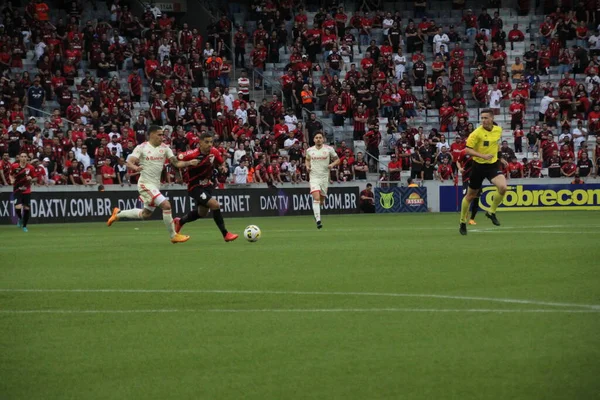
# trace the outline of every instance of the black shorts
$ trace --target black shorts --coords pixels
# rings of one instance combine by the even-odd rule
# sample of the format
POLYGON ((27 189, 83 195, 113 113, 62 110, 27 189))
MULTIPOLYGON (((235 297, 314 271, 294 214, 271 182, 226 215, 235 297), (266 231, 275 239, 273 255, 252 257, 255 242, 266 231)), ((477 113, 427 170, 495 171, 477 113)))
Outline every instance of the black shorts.
POLYGON ((481 164, 477 162, 473 161, 473 165, 469 184, 469 188, 474 189, 481 189, 484 180, 487 179, 491 182, 497 175, 502 175, 502 169, 501 171, 500 160, 492 164, 481 164))
POLYGON ((24 206, 29 207, 31 202, 31 193, 25 194, 18 192, 14 193, 14 197, 16 201, 16 205, 20 205, 24 206))
MULTIPOLYGON (((470 181, 470 180, 465 181, 467 182, 463 181, 463 195, 466 195, 467 192, 469 187, 470 181)), ((479 197, 480 197, 481 193, 481 187, 477 192, 476 196, 479 197)))
POLYGON ((202 206, 208 208, 208 201, 212 198, 211 187, 202 187, 198 186, 193 189, 189 192, 189 196, 195 200, 197 206, 202 206))

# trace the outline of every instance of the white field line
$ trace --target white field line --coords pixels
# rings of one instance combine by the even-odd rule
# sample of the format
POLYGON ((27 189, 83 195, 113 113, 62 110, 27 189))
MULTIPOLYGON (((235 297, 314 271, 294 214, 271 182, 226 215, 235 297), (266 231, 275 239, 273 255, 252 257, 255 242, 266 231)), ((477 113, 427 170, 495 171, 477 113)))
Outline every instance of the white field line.
MULTIPOLYGON (((370 227, 339 227, 328 229, 328 231, 339 232, 360 232, 383 231, 407 231, 422 230, 426 231, 449 230, 453 230, 457 229, 458 221, 455 225, 449 226, 445 224, 442 226, 428 226, 422 227, 410 225, 404 226, 400 226, 380 227, 376 226, 370 227)), ((593 230, 600 227, 598 224, 593 225, 587 224, 571 224, 569 225, 527 225, 523 226, 519 225, 494 227, 490 225, 489 229, 496 231, 513 231, 517 229, 536 229, 569 228, 576 230, 587 229, 593 230)), ((315 229, 268 229, 268 232, 315 232, 315 229)), ((69 236, 98 236, 94 233, 77 232, 70 234, 62 234, 69 236)), ((154 234, 164 235, 164 232, 151 230, 152 231, 145 231, 143 235, 154 234)), ((50 225, 38 225, 37 228, 44 229, 50 225)), ((136 222, 129 222, 130 226, 135 229, 136 222)), ((149 221, 150 224, 155 221, 149 221)), ((483 228, 487 230, 489 228, 483 228)))
POLYGON ((573 308, 582 308, 596 310, 600 310, 600 305, 590 304, 580 304, 522 299, 499 298, 470 296, 439 295, 435 294, 391 293, 365 292, 329 292, 307 291, 295 291, 223 290, 181 289, 20 289, 0 288, 0 293, 5 292, 38 293, 155 293, 178 294, 240 294, 263 295, 282 295, 313 296, 341 296, 356 297, 360 296, 400 298, 400 297, 411 298, 428 298, 473 301, 504 303, 573 308))
POLYGON ((171 313, 387 313, 477 313, 500 314, 537 313, 552 314, 550 313, 576 314, 600 314, 600 310, 546 309, 443 309, 397 308, 334 308, 332 309, 154 309, 120 310, 78 310, 56 309, 22 310, 0 310, 0 315, 3 314, 138 314, 171 313))
POLYGON ((491 233, 503 234, 522 233, 550 234, 558 234, 563 235, 567 234, 570 235, 574 234, 578 234, 589 235, 594 233, 590 231, 585 232, 577 231, 552 231, 530 230, 521 230, 517 229, 513 230, 499 230, 490 228, 488 229, 469 229, 468 232, 491 233))

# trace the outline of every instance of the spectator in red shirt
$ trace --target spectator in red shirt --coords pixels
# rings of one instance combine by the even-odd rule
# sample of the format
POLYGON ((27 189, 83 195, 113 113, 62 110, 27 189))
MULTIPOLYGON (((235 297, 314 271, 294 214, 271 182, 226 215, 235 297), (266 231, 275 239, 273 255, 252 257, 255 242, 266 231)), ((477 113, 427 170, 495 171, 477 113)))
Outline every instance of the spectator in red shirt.
POLYGON ((587 48, 588 42, 588 29, 585 21, 579 21, 579 25, 577 27, 575 31, 576 35, 576 45, 582 48, 587 48))
POLYGON ((509 112, 511 116, 511 129, 514 130, 516 129, 517 125, 523 126, 523 120, 525 111, 525 107, 521 100, 520 96, 516 96, 518 97, 513 98, 512 102, 509 107, 509 112))
POLYGON ((461 154, 462 150, 467 146, 461 137, 457 135, 456 137, 455 135, 455 142, 450 145, 450 150, 452 157, 452 164, 453 170, 455 173, 457 169, 456 167, 456 163, 461 154))
POLYGON ((477 79, 477 83, 473 86, 472 90, 473 98, 477 101, 484 104, 481 105, 486 105, 487 103, 487 99, 488 87, 484 80, 482 76, 477 79))
POLYGON ((117 176, 114 169, 110 164, 108 160, 107 160, 102 163, 102 165, 100 169, 100 174, 102 178, 102 184, 104 185, 111 184, 111 186, 114 182, 114 178, 117 176))
POLYGON ((365 56, 361 62, 361 67, 363 71, 367 71, 368 73, 372 73, 375 62, 373 58, 371 58, 371 56, 370 52, 365 52, 365 56))
POLYGON ((364 134, 363 139, 366 145, 366 149, 370 156, 368 158, 367 163, 371 166, 373 171, 377 170, 376 169, 376 165, 379 154, 379 145, 381 141, 381 135, 379 131, 379 125, 375 125, 371 130, 364 134))
POLYGON ((472 10, 468 9, 462 19, 462 22, 464 22, 466 31, 466 35, 468 36, 470 42, 473 43, 474 38, 477 33, 477 17, 473 14, 472 10))
POLYGON ((567 158, 566 162, 561 166, 560 170, 561 172, 561 176, 570 177, 574 176, 577 172, 577 165, 573 163, 573 157, 569 155, 567 158))
POLYGON ((551 64, 551 53, 550 51, 545 44, 542 44, 541 47, 540 51, 538 53, 538 70, 540 71, 540 75, 548 75, 549 73, 549 68, 551 64))
POLYGON ((508 174, 510 178, 523 178, 524 174, 523 165, 518 161, 516 156, 513 156, 508 164, 507 169, 508 174))
POLYGON ((148 58, 145 62, 144 72, 147 80, 150 81, 155 77, 156 73, 160 66, 159 62, 155 57, 154 53, 149 53, 148 58))
POLYGON ((452 170, 452 166, 448 163, 448 158, 443 158, 443 162, 439 165, 437 171, 437 175, 438 179, 442 182, 446 180, 450 180, 454 179, 454 175, 452 170))
POLYGON ((374 194, 372 190, 372 184, 368 183, 365 190, 361 191, 360 196, 360 209, 365 213, 375 213, 374 198, 374 194))
POLYGON ((514 50, 514 43, 517 42, 523 42, 525 39, 524 35, 522 31, 518 29, 518 24, 514 24, 512 29, 508 34, 508 40, 511 44, 511 50, 514 50))
POLYGON ((553 135, 548 135, 548 139, 543 143, 542 148, 542 160, 545 166, 548 167, 550 158, 552 157, 555 152, 557 157, 558 155, 559 149, 558 145, 555 141, 554 143, 554 139, 553 135))
POLYGON ((395 182, 400 181, 401 179, 402 162, 398 160, 396 155, 392 153, 390 163, 388 164, 389 180, 395 182))
POLYGON ((536 178, 540 178, 542 177, 542 173, 543 164, 541 160, 539 160, 539 157, 537 153, 534 153, 533 158, 529 163, 528 166, 529 171, 528 172, 529 177, 536 178))
POLYGON ((455 113, 454 108, 449 105, 448 101, 445 101, 439 111, 440 127, 440 132, 449 132, 453 130, 452 123, 455 113))

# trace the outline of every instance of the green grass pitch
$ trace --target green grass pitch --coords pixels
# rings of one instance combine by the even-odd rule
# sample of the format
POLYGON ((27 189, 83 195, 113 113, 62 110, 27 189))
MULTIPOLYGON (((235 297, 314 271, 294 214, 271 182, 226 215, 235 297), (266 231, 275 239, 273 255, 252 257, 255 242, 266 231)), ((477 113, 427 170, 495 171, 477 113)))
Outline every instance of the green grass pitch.
POLYGON ((212 219, 196 221, 183 229, 192 239, 185 244, 171 245, 161 221, 116 223, 111 229, 102 224, 31 225, 27 234, 12 226, 0 226, 0 399, 363 399, 545 399, 598 399, 600 391, 600 214, 596 212, 500 212, 501 227, 494 227, 481 213, 466 238, 459 235, 457 214, 323 216, 324 230, 317 231, 312 217, 226 219, 228 229, 239 234, 248 223, 260 226, 263 235, 261 241, 224 243, 212 219))

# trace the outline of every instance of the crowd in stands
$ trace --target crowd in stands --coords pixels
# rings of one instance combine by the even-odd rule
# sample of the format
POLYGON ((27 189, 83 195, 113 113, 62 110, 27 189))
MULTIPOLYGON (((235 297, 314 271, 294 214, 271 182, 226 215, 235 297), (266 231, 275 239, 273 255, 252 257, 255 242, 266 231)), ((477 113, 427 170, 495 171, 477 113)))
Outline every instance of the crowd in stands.
MULTIPOLYGON (((197 146, 201 132, 213 132, 216 145, 227 159, 227 167, 215 171, 215 184, 265 182, 270 185, 307 180, 303 157, 315 133, 329 126, 351 127, 354 140, 364 141, 365 152, 354 149, 353 142, 336 145, 342 164, 332 172, 331 182, 366 180, 368 171, 377 171, 381 147, 392 157, 382 180, 401 180, 401 171, 410 171, 411 178, 450 180, 460 173, 455 162, 466 138, 478 123, 478 108, 491 107, 498 115, 506 108, 511 118, 500 124, 512 131, 512 140, 503 143, 501 152, 506 175, 512 178, 550 176, 597 176, 600 159, 600 59, 600 21, 581 4, 572 9, 560 8, 547 16, 539 28, 539 39, 511 63, 506 50, 525 39, 524 26, 506 27, 497 12, 465 10, 460 25, 441 26, 420 11, 424 1, 415 1, 418 19, 405 18, 400 11, 378 10, 346 12, 342 5, 319 9, 311 23, 303 7, 289 0, 254 0, 247 17, 257 28, 247 33, 242 20, 235 24, 223 14, 202 37, 199 30, 149 6, 143 15, 133 15, 127 5, 115 0, 111 4, 111 21, 83 21, 80 1, 67 2, 67 17, 51 21, 49 7, 41 0, 33 0, 22 9, 13 8, 9 1, 2 9, 0 68, 2 79, 0 94, 0 184, 7 184, 6 166, 18 153, 27 152, 39 171, 39 184, 135 184, 136 176, 124 163, 136 144, 144 142, 150 124, 165 126, 165 139, 177 154, 197 146), (276 79, 283 95, 257 100, 255 90, 272 83, 276 79), (281 77, 262 79, 268 66, 285 59, 281 77), (426 132, 419 124, 419 116, 440 115, 436 127, 426 132), (560 74, 560 80, 542 80, 540 76, 560 74), (596 148, 588 148, 588 140, 596 136, 596 148), (474 71, 468 82, 464 70, 474 71), (534 121, 525 117, 534 114, 534 121)), ((165 165, 164 183, 180 183, 186 174, 165 165)))

